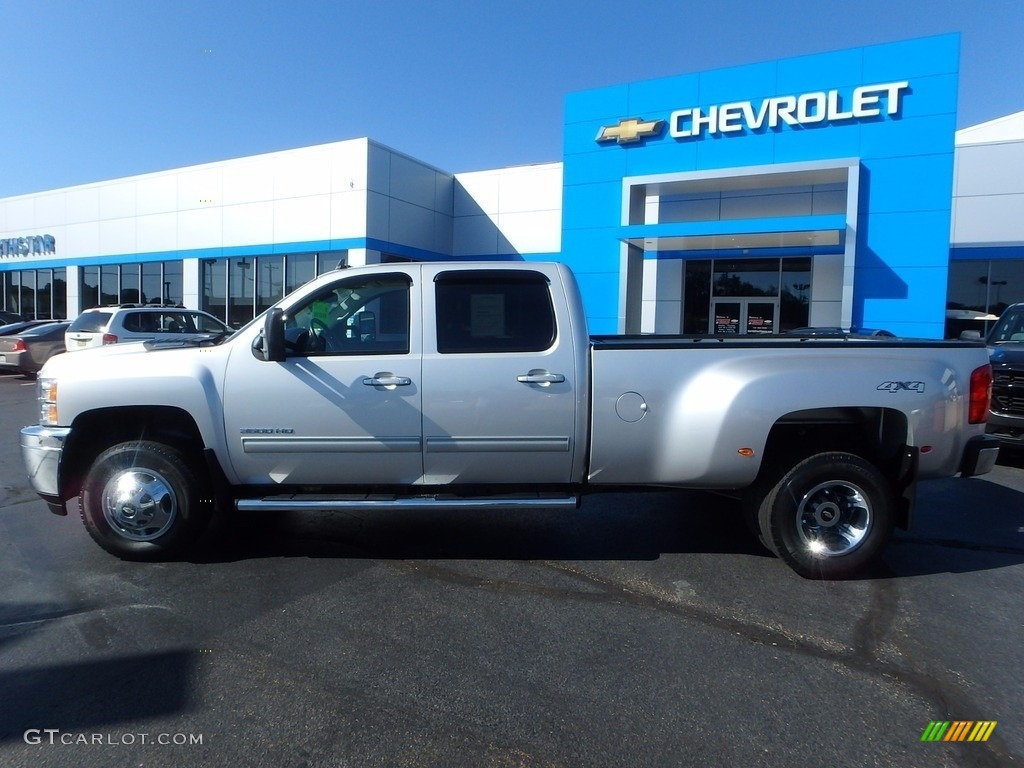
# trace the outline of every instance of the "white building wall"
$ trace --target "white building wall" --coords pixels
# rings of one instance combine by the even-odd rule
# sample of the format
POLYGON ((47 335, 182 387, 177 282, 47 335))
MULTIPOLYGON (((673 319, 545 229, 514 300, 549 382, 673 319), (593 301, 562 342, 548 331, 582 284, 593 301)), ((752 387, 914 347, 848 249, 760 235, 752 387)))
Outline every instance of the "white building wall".
POLYGON ((451 254, 454 184, 452 175, 408 156, 371 142, 368 156, 369 186, 366 196, 366 237, 402 245, 436 254, 451 254))
MULTIPOLYGON (((188 306, 201 306, 200 258, 232 255, 230 248, 253 248, 256 253, 273 251, 274 246, 332 241, 331 249, 348 249, 348 264, 378 263, 386 253, 409 257, 443 257, 452 254, 453 238, 454 177, 450 174, 364 138, 217 162, 0 200, 0 239, 52 234, 56 243, 56 254, 0 257, 0 266, 29 269, 35 265, 60 263, 68 268, 68 314, 73 316, 81 309, 79 291, 80 266, 156 260, 182 260, 183 299, 188 306)), ((553 229, 560 233, 560 209, 553 229)))
POLYGON ((951 239, 952 247, 1024 245, 1024 137, 983 143, 959 143, 960 134, 955 152, 954 191, 951 239))
POLYGON ((562 163, 550 163, 459 174, 455 176, 454 196, 453 255, 457 257, 483 257, 559 253, 561 249, 562 191, 562 163))
MULTIPOLYGON (((57 240, 57 258, 62 260, 171 252, 185 250, 365 237, 366 233, 367 158, 371 144, 366 138, 225 161, 0 200, 0 238, 49 233, 57 240)), ((31 259, 8 257, 3 261, 30 264, 31 259)), ((391 153, 372 144, 376 152, 391 153)))
POLYGON ((640 333, 679 334, 682 330, 682 306, 684 261, 680 259, 643 259, 643 279, 640 333))

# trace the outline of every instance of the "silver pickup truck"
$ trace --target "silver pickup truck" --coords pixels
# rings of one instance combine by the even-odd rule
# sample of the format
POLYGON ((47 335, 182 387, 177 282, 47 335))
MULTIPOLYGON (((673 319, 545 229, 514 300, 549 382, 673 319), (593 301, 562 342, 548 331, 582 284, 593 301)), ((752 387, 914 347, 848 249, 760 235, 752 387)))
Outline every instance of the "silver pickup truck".
POLYGON ((123 344, 52 358, 39 375, 40 424, 22 429, 21 447, 33 488, 61 515, 75 498, 85 527, 100 546, 121 558, 145 560, 179 556, 192 544, 214 511, 472 508, 573 507, 586 492, 651 488, 702 488, 734 493, 763 544, 806 577, 839 578, 861 572, 884 549, 894 526, 909 526, 917 480, 990 471, 999 448, 985 433, 992 373, 982 344, 883 339, 772 337, 766 338, 590 337, 574 275, 558 264, 490 262, 390 264, 328 273, 308 283, 218 345, 123 344))

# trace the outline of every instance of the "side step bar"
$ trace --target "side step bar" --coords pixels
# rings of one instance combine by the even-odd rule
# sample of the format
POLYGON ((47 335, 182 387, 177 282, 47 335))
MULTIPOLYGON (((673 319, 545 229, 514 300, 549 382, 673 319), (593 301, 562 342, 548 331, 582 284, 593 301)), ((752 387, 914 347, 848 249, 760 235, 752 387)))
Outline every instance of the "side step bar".
POLYGON ((444 494, 415 496, 369 495, 335 496, 296 494, 239 499, 235 503, 236 509, 243 512, 256 511, 282 512, 289 511, 364 511, 387 510, 467 509, 475 510, 542 509, 559 509, 576 508, 580 502, 577 495, 555 495, 543 494, 506 496, 468 497, 444 494))

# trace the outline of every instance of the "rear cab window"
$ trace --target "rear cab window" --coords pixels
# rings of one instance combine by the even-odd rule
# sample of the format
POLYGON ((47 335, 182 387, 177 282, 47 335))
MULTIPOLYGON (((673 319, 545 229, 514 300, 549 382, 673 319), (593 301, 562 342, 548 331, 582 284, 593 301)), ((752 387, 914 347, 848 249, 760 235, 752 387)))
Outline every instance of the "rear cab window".
POLYGON ((548 279, 543 274, 516 270, 480 270, 442 273, 435 278, 437 338, 438 352, 445 354, 508 352, 539 352, 549 349, 556 340, 556 323, 548 279))

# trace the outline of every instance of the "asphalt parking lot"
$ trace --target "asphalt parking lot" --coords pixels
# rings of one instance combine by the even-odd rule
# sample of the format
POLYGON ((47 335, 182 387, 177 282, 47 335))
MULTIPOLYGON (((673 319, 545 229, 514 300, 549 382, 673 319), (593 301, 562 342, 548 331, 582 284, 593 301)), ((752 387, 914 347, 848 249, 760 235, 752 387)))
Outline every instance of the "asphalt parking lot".
POLYGON ((921 485, 915 530, 898 535, 877 572, 859 581, 826 583, 803 580, 752 542, 731 501, 702 493, 615 494, 589 498, 574 512, 527 511, 490 517, 467 513, 262 515, 225 526, 189 561, 157 564, 122 563, 96 547, 77 519, 55 517, 27 487, 18 450, 17 429, 35 419, 34 383, 14 375, 0 380, 0 538, 0 763, 6 766, 202 765, 347 766, 1011 766, 1024 764, 1024 610, 1024 460, 1008 456, 985 478, 941 480, 921 485), (986 742, 923 742, 922 735, 932 721, 993 721, 997 724, 986 742))

